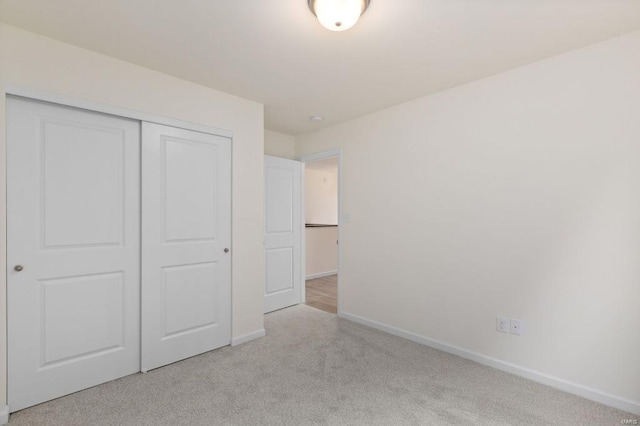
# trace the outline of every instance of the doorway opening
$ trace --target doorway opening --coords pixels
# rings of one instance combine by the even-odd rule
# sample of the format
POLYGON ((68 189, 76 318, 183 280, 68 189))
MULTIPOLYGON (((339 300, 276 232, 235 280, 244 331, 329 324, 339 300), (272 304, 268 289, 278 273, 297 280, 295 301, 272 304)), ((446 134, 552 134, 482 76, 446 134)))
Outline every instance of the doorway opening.
POLYGON ((310 306, 334 314, 339 313, 339 283, 340 237, 340 153, 333 151, 300 158, 305 163, 304 182, 304 211, 305 231, 304 236, 305 270, 304 303, 310 306))

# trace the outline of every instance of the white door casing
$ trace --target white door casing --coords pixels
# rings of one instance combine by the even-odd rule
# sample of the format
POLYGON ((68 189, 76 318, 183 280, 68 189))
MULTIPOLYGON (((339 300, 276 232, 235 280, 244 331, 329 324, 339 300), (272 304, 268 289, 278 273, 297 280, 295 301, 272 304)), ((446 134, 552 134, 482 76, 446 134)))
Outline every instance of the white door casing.
POLYGON ((16 410, 139 371, 140 366, 139 277, 139 194, 140 124, 136 121, 13 97, 7 97, 8 255, 8 394, 11 411, 16 410))
POLYGON ((229 344, 231 339, 231 255, 230 250, 231 236, 231 143, 230 138, 143 122, 142 136, 142 372, 229 344))
POLYGON ((265 156, 265 236, 264 240, 265 250, 265 313, 301 303, 302 285, 304 284, 302 262, 302 227, 304 226, 302 216, 302 178, 303 164, 297 161, 265 156))

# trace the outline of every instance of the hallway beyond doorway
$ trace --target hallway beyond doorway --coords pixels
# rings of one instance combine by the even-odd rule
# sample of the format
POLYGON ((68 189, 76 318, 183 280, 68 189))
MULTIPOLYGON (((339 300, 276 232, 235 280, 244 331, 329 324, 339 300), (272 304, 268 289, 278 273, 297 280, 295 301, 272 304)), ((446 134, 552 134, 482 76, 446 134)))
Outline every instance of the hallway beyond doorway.
POLYGON ((306 305, 331 313, 337 313, 337 275, 330 275, 330 276, 306 280, 306 305))

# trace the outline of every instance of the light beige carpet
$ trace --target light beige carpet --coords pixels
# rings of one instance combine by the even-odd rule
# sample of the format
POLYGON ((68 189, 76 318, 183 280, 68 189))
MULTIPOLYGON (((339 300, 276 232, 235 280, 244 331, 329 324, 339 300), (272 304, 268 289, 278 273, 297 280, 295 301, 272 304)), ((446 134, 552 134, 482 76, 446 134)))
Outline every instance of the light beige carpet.
POLYGON ((638 417, 435 350, 340 319, 333 315, 302 305, 266 315, 267 337, 233 348, 227 347, 152 371, 127 377, 12 414, 9 425, 268 425, 445 425, 452 424, 527 425, 532 424, 619 425, 622 419, 638 417))

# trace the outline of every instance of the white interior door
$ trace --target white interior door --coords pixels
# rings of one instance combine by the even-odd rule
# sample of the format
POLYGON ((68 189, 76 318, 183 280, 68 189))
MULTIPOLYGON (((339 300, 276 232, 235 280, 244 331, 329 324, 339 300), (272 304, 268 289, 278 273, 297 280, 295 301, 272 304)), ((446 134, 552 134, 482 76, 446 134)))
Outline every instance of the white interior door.
POLYGON ((265 313, 300 303, 303 283, 302 276, 302 175, 303 165, 299 162, 280 158, 265 156, 265 210, 266 214, 264 239, 266 272, 265 283, 265 313))
POLYGON ((140 364, 139 305, 139 175, 140 127, 136 121, 39 102, 10 97, 7 104, 8 242, 8 395, 11 412, 139 371, 140 364))
POLYGON ((231 140, 227 138, 155 124, 143 123, 142 146, 142 372, 229 344, 231 335, 231 253, 231 140))

